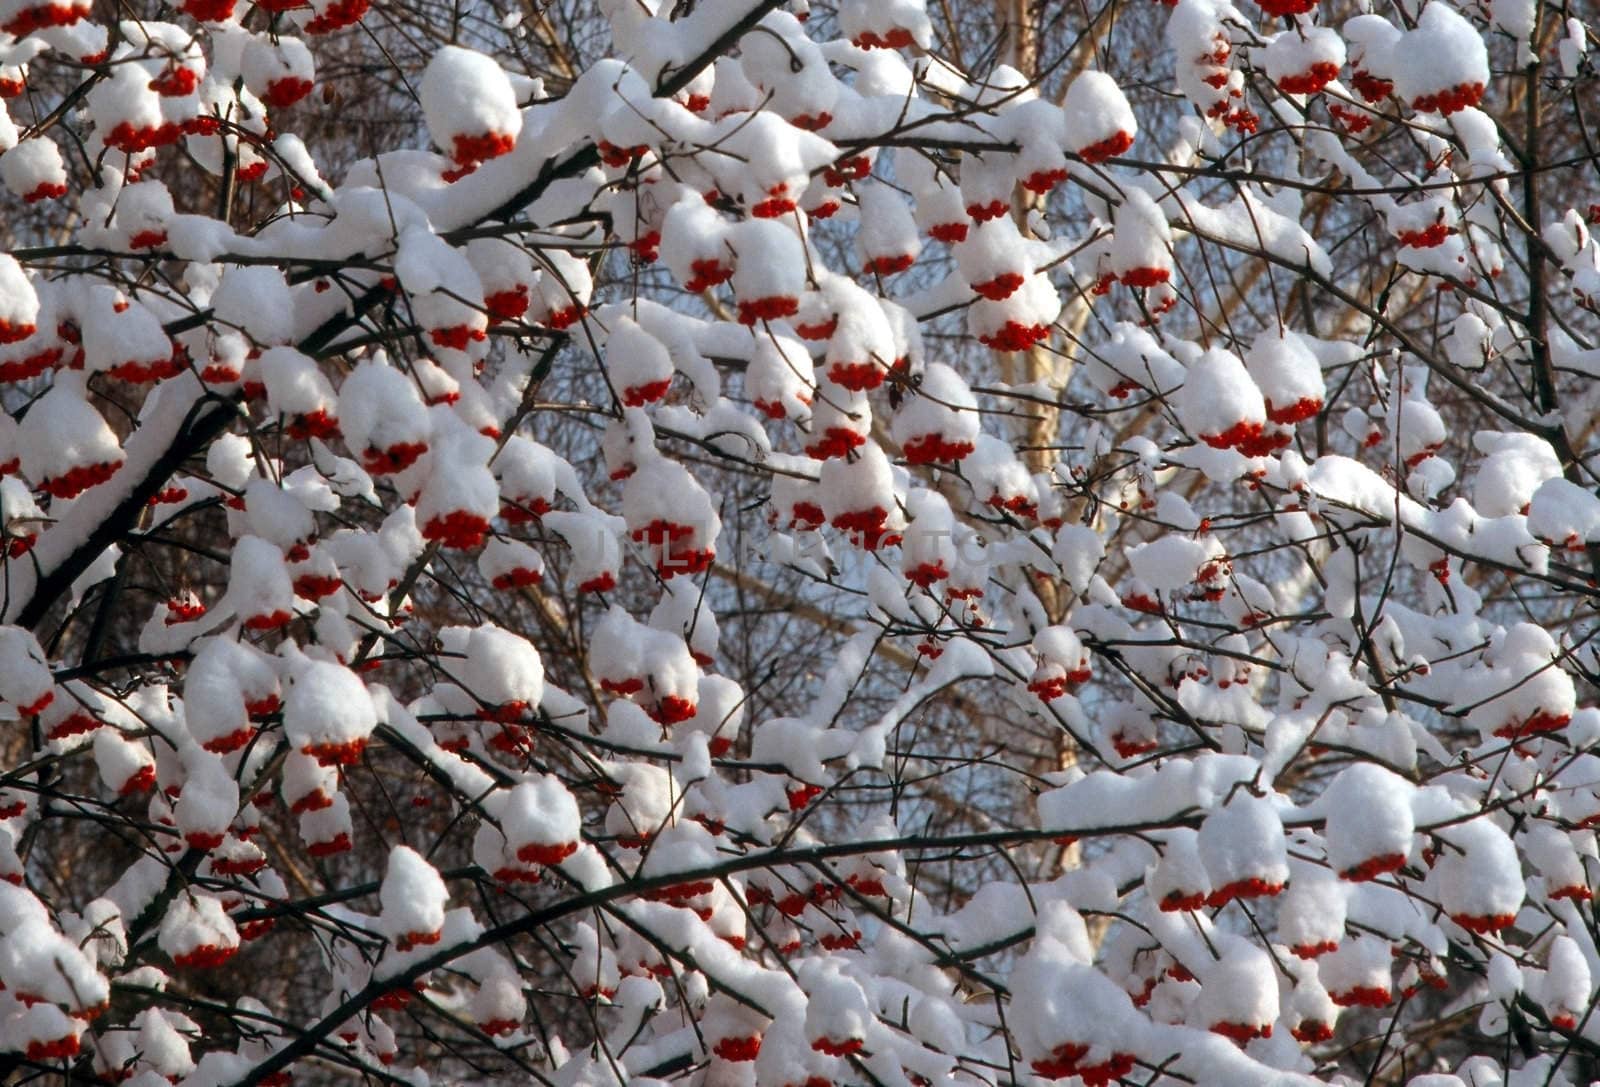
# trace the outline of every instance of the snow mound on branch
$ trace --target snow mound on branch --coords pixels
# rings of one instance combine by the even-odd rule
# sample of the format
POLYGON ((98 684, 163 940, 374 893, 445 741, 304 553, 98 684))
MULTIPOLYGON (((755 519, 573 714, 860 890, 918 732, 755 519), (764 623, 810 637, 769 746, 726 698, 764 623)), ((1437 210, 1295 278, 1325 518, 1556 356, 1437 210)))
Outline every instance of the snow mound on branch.
POLYGON ((1039 795, 1040 818, 1045 828, 1066 830, 1149 823, 1167 822, 1179 816, 1208 810, 1219 803, 1233 787, 1254 777, 1259 767, 1256 761, 1245 756, 1202 754, 1191 761, 1166 763, 1153 773, 1140 777, 1099 770, 1077 782, 1039 795))

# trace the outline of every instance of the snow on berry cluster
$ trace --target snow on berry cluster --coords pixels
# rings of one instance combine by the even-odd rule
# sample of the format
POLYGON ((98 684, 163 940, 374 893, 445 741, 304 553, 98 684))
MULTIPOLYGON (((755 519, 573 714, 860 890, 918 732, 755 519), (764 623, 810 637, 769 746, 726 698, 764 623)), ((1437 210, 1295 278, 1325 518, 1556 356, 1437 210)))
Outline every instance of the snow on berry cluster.
MULTIPOLYGON (((290 131, 368 12, 365 0, 188 0, 159 19, 100 24, 86 3, 0 0, 0 183, 72 244, 0 253, 0 706, 18 753, 0 786, 0 1061, 140 1084, 286 1083, 318 1062, 415 1085, 521 1072, 556 1084, 686 1081, 792 1086, 990 1082, 1270 1084, 1343 1081, 1374 1036, 1422 1068, 1409 1025, 1470 1012, 1485 1052, 1416 1084, 1564 1083, 1566 1054, 1600 1052, 1592 886, 1600 860, 1600 726, 1589 621, 1600 510, 1585 446, 1597 404, 1568 379, 1599 376, 1600 247, 1575 207, 1512 231, 1513 146, 1481 11, 1434 0, 1349 17, 1313 0, 1174 0, 1149 37, 1167 66, 1032 77, 1009 65, 962 71, 937 4, 891 2, 596 5, 614 55, 564 75, 559 93, 467 34, 397 74, 420 115, 352 162, 290 131), (294 1005, 207 995, 279 956, 303 965, 294 1005), (107 871, 51 864, 61 838, 105 833, 107 871), (1532 260, 1548 300, 1499 302, 1532 260), (270 211, 247 228, 232 204, 241 188, 270 211), (82 91, 36 110, 67 71, 82 91)), ((1491 24, 1526 50, 1541 16, 1496 0, 1491 24)), ((1591 72, 1581 24, 1562 40, 1563 91, 1591 72)))

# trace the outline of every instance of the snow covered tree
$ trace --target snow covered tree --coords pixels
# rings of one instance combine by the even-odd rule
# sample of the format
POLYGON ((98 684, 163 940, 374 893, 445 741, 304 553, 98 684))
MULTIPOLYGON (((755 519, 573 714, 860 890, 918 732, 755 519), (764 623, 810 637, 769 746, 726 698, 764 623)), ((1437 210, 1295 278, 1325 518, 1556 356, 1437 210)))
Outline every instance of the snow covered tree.
POLYGON ((585 0, 441 6, 409 0, 0 0, 0 722, 0 1069, 9 1081, 224 1087, 347 1082, 756 1085, 1581 1085, 1600 1075, 1600 440, 1600 95, 1595 8, 1578 0, 1097 0, 1078 6, 1009 0, 585 0))

